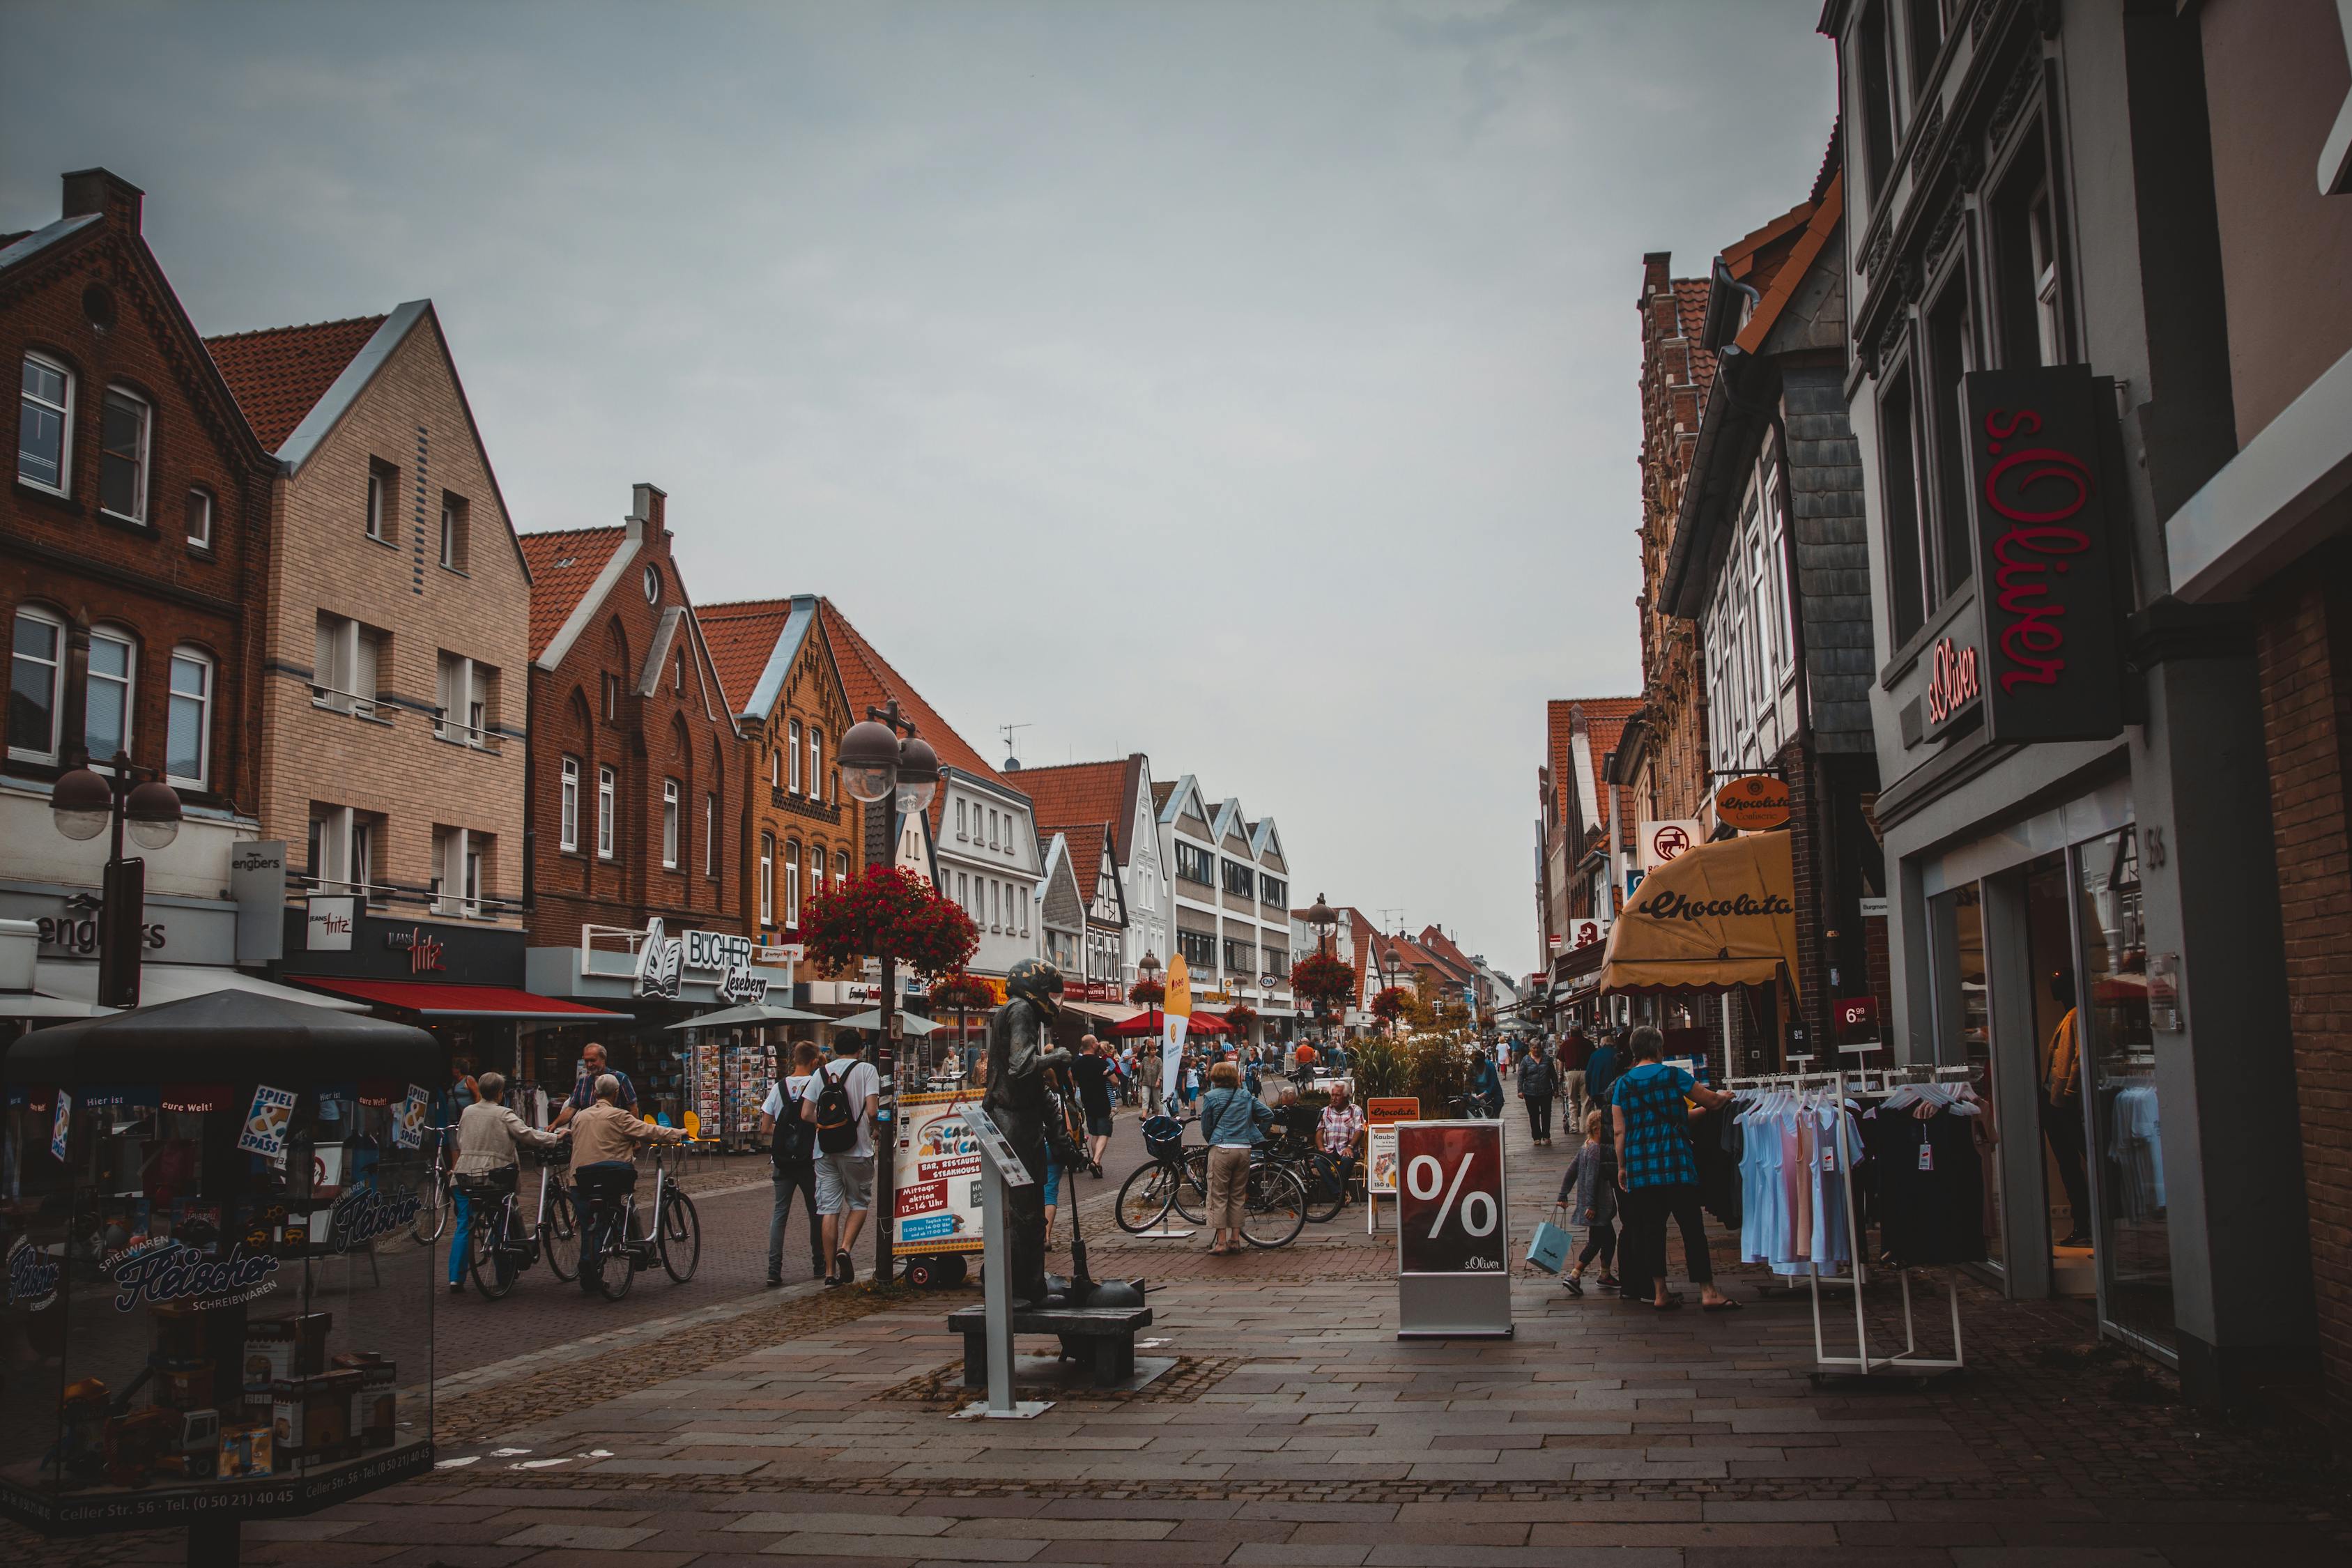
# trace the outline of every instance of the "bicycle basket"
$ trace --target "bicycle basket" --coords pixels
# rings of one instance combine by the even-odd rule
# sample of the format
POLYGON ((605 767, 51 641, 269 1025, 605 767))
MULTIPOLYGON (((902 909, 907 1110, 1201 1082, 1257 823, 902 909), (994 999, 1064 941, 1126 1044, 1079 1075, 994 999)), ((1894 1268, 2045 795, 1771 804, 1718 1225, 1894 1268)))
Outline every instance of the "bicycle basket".
POLYGON ((1145 1119, 1140 1127, 1149 1154, 1155 1160, 1171 1160, 1179 1156, 1181 1150, 1183 1124, 1175 1118, 1162 1114, 1145 1119))

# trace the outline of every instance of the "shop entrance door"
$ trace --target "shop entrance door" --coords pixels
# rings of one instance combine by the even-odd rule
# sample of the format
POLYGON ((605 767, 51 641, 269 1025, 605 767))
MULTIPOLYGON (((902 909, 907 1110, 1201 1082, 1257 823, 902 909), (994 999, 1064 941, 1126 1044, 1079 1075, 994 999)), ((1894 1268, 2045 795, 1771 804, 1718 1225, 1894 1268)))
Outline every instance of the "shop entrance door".
MULTIPOLYGON (((1944 1066, 1968 1067, 1981 1099, 1991 1108, 2000 1105, 2004 1085, 1996 1080, 2000 1068, 1993 1047, 1985 935, 1983 888, 1977 882, 1966 882, 1932 899, 1928 904, 1933 983, 1938 1008, 1937 1020, 1937 1062, 1944 1066)), ((1981 1163, 1986 1186, 1984 1200, 1987 1264, 1993 1268, 2006 1270, 2007 1252, 2001 1161, 1997 1147, 1987 1150, 1981 1163)))
POLYGON ((2096 1295, 2089 1163, 2083 1099, 2082 1033, 2068 854, 2062 851, 2041 856, 2028 864, 2024 878, 2027 948, 2031 968, 2028 998, 2033 1010, 2032 1066, 2047 1206, 2052 1293, 2089 1299, 2096 1295))

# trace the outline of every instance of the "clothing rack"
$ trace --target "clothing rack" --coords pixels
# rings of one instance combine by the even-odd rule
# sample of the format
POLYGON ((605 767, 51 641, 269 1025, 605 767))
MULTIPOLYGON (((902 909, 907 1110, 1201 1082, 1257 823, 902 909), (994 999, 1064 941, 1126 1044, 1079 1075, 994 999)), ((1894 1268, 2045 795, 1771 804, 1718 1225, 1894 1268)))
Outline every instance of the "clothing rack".
POLYGON ((1863 1289, 1867 1280, 1846 1104, 1850 1098, 1883 1098, 1904 1085, 1974 1079, 1978 1069, 1965 1066, 1886 1066, 1726 1079, 1727 1092, 1746 1088, 1801 1089, 1827 1086, 1832 1090, 1840 1175, 1846 1188, 1845 1217, 1851 1262, 1849 1277, 1823 1276, 1818 1264, 1810 1266, 1809 1277, 1817 1377, 1846 1375, 1867 1376, 1890 1371, 1903 1374, 1960 1370, 1966 1366, 1955 1268, 1943 1266, 1953 1344, 1950 1357, 1928 1357, 1919 1354, 1909 1267, 1896 1267, 1903 1300, 1905 1348, 1890 1354, 1873 1355, 1863 1289), (1853 1355, 1832 1355, 1827 1348, 1821 1292, 1823 1283, 1851 1288, 1857 1346, 1853 1355))

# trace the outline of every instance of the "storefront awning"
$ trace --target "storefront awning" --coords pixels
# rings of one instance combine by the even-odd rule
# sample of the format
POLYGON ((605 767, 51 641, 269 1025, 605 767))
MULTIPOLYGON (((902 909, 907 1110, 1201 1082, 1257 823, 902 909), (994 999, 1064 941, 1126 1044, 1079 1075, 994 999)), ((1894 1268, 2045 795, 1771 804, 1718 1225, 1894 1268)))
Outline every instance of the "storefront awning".
MULTIPOLYGON (((153 1006, 220 992, 233 991, 337 1011, 356 1012, 363 1010, 354 1004, 276 983, 222 965, 144 963, 141 971, 141 1000, 143 1006, 153 1006)), ((92 1005, 91 1016, 110 1011, 95 1006, 99 970, 95 963, 42 961, 37 969, 36 988, 41 993, 72 1002, 92 1005)), ((25 1016, 1 1012, 0 1016, 25 1016)))
POLYGON ((428 982, 351 979, 339 977, 304 976, 303 984, 366 1004, 404 1011, 424 1018, 461 1018, 561 1023, 588 1023, 601 1020, 631 1021, 629 1016, 505 986, 436 984, 428 982))
POLYGON ((1751 834, 1695 847, 1650 873, 1612 927, 1600 982, 1604 992, 1668 989, 1707 989, 1785 981, 1795 992, 1797 963, 1792 858, 1787 831, 1751 834))
POLYGON ((1117 1025, 1139 1015, 1145 1010, 1136 1006, 1108 1003, 1072 1000, 1066 997, 1059 1004, 1064 1009, 1103 1023, 1117 1025))

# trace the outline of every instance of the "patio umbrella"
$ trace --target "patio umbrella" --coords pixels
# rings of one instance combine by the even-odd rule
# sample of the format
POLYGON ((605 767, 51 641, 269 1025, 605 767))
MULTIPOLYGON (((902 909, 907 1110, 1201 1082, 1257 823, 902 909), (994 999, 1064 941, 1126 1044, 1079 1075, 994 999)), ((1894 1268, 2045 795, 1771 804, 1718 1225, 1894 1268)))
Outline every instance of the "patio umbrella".
POLYGON ((791 1007, 756 1002, 705 1015, 667 1026, 668 1030, 732 1026, 754 1026, 778 1023, 826 1021, 826 1016, 791 1007))
MULTIPOLYGON (((829 1020, 835 1028, 877 1030, 882 1023, 879 1009, 869 1009, 848 1016, 829 1020)), ((941 1028, 941 1025, 914 1015, 900 1012, 897 1015, 907 1036, 919 1037, 929 1035, 941 1028)))

